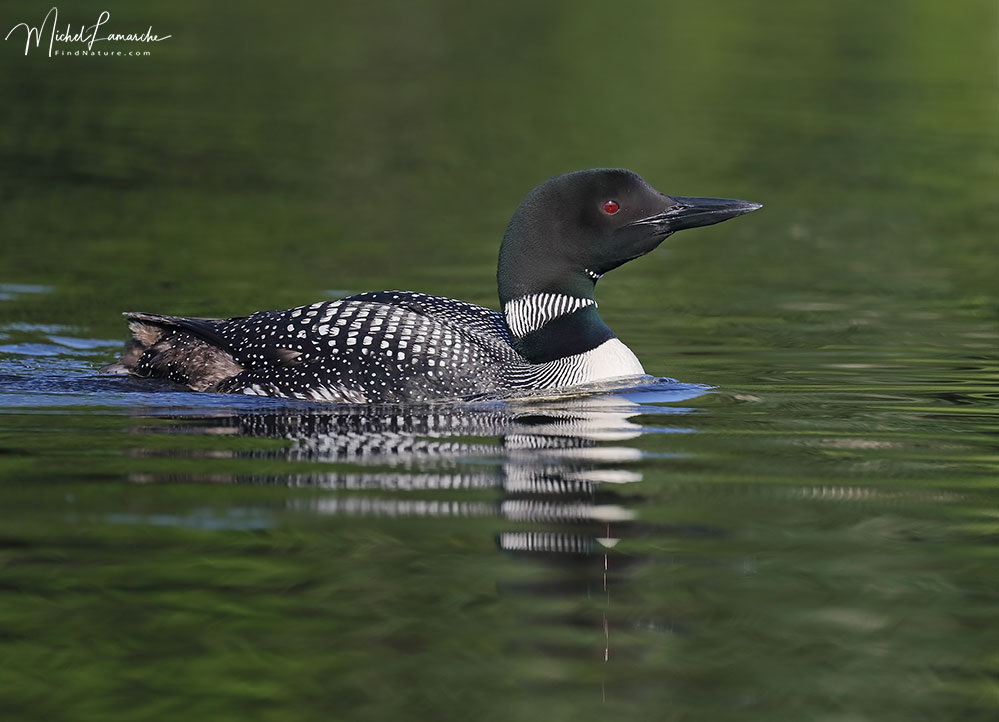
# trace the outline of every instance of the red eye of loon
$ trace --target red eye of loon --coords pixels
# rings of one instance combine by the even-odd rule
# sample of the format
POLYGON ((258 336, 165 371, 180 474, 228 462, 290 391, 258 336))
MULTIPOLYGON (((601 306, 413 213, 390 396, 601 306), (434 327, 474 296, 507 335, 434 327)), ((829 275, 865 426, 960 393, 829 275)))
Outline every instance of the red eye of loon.
POLYGON ((604 203, 602 207, 604 212, 610 215, 616 214, 619 209, 619 204, 613 200, 609 200, 604 203))

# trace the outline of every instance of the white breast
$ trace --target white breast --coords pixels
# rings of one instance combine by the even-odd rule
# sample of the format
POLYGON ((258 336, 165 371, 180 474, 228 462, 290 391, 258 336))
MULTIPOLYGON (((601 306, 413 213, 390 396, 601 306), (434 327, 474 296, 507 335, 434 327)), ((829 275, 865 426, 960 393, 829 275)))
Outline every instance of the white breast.
POLYGON ((509 364, 502 369, 503 386, 512 389, 544 389, 565 388, 600 380, 640 375, 646 373, 637 358, 618 338, 611 338, 592 350, 539 364, 509 364))
POLYGON ((604 379, 645 374, 644 369, 635 354, 616 337, 606 341, 594 349, 579 355, 583 377, 575 383, 584 383, 604 379))

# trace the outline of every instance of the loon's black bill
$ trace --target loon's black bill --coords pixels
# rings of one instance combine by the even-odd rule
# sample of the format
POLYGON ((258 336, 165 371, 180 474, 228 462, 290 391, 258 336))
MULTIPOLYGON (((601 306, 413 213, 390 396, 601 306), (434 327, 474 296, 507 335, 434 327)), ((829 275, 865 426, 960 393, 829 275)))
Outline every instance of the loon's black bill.
POLYGON ((714 224, 757 210, 763 206, 759 203, 732 199, 689 197, 669 196, 676 204, 659 214, 635 222, 642 224, 657 225, 661 224, 670 233, 681 230, 714 224))

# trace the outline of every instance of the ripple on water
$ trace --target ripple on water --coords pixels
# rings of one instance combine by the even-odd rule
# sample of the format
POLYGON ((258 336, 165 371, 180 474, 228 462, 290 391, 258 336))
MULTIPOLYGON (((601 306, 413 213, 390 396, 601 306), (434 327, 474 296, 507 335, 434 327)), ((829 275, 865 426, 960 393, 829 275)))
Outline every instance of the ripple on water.
POLYGON ((46 294, 52 292, 53 287, 45 285, 26 284, 18 283, 0 283, 0 301, 16 300, 20 296, 32 294, 46 294))

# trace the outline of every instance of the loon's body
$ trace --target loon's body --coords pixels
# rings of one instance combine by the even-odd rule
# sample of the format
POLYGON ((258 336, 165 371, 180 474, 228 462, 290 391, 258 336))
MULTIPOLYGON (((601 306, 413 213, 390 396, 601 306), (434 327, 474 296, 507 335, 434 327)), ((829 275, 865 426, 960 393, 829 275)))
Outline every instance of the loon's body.
POLYGON ((503 238, 497 275, 502 312, 452 299, 403 291, 381 291, 279 311, 263 311, 237 319, 200 319, 127 312, 133 338, 119 361, 103 370, 145 377, 165 377, 197 391, 234 393, 350 403, 432 401, 515 391, 563 388, 605 379, 644 374, 640 361, 599 318, 593 294, 596 282, 607 271, 650 251, 675 230, 714 223, 760 208, 759 204, 723 199, 666 197, 629 170, 589 170, 558 176, 536 187, 518 207, 503 238))

